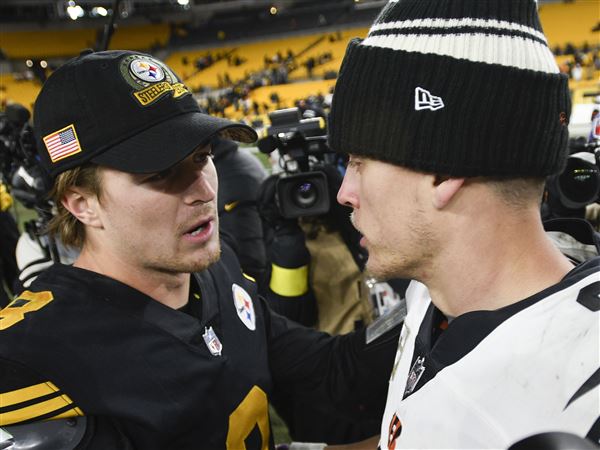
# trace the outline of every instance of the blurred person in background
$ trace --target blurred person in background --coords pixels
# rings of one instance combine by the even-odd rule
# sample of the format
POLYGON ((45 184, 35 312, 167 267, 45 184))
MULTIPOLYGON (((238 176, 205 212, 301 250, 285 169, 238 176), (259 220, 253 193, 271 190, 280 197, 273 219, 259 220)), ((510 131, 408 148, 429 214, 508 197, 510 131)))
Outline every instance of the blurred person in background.
POLYGON ((219 178, 218 207, 220 231, 238 256, 241 266, 245 273, 257 280, 261 280, 265 276, 266 262, 266 257, 262 223, 258 212, 256 200, 261 183, 267 176, 266 170, 257 158, 245 150, 240 150, 236 142, 217 137, 212 140, 213 161, 219 178))

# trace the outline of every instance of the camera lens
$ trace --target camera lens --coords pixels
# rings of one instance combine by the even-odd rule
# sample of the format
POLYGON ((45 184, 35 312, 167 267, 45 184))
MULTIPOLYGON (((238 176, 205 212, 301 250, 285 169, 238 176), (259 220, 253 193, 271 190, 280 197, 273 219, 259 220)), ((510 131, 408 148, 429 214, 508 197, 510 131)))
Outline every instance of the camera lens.
POLYGON ((318 192, 314 184, 310 182, 306 181, 304 182, 298 183, 292 191, 292 199, 295 205, 301 208, 309 208, 313 206, 318 200, 318 192))
POLYGON ((567 166, 565 170, 559 177, 559 187, 565 197, 571 201, 578 204, 585 205, 594 201, 598 193, 600 178, 597 167, 580 160, 573 158, 569 158, 567 162, 567 166))

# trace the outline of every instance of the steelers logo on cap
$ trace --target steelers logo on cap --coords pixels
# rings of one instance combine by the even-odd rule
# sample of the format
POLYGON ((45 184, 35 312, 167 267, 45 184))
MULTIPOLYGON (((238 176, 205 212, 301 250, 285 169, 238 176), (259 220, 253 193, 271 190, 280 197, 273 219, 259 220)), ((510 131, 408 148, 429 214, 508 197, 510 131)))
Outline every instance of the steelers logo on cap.
POLYGON ((138 54, 130 54, 121 59, 119 69, 123 78, 133 90, 132 91, 133 98, 142 106, 147 106, 152 105, 161 98, 166 96, 170 96, 174 99, 180 99, 192 94, 190 91, 165 64, 149 56, 138 54))
POLYGON ((136 59, 130 62, 129 69, 132 75, 137 78, 143 81, 152 83, 155 82, 159 82, 165 79, 165 74, 163 70, 159 65, 147 58, 141 59, 136 59))

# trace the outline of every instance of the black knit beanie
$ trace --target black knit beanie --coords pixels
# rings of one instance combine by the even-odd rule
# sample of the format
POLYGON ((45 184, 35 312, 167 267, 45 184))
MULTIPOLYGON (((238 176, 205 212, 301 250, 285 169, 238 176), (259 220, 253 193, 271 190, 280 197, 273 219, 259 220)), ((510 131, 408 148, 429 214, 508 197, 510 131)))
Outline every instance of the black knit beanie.
POLYGON ((570 102, 566 75, 560 73, 541 28, 535 0, 389 0, 364 40, 354 39, 348 46, 335 89, 330 117, 329 142, 333 150, 372 158, 427 172, 456 176, 544 176, 560 172, 566 159, 570 102))

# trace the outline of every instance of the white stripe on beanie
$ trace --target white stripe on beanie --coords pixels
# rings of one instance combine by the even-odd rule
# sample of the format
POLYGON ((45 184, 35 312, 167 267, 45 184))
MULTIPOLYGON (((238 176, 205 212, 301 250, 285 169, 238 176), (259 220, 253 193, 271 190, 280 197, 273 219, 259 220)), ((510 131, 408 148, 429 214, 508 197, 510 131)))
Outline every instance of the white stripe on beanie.
POLYGON ((497 30, 516 31, 529 34, 547 44, 547 40, 543 33, 533 28, 517 23, 492 19, 467 18, 457 19, 429 18, 410 20, 379 23, 374 23, 369 32, 370 34, 376 31, 391 29, 432 28, 445 28, 450 32, 452 28, 466 27, 496 29, 497 30))
POLYGON ((520 37, 471 33, 466 34, 441 34, 431 35, 415 34, 401 35, 393 34, 370 36, 363 40, 360 45, 412 52, 434 54, 473 61, 519 68, 548 73, 559 73, 559 69, 549 48, 541 43, 520 37))

